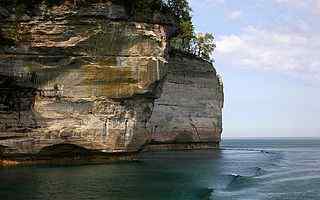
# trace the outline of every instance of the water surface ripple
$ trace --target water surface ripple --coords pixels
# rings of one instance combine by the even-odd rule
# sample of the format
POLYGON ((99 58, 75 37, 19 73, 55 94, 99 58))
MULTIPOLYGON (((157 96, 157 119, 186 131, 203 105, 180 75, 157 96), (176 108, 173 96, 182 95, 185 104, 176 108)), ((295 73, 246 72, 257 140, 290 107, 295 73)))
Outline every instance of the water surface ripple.
POLYGON ((252 139, 232 140, 223 140, 222 150, 210 151, 178 152, 168 152, 146 153, 142 155, 139 162, 117 164, 61 167, 62 166, 42 166, 7 168, 0 169, 0 199, 7 200, 91 200, 197 200, 207 200, 211 199, 218 200, 260 200, 303 200, 307 199, 314 200, 320 200, 320 139, 252 139))

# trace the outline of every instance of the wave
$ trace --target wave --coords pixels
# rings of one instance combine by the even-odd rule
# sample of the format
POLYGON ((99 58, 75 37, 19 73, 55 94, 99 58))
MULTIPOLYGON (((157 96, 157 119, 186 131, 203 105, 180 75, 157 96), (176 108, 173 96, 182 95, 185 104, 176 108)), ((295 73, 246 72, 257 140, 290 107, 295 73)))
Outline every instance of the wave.
POLYGON ((254 170, 254 176, 256 177, 264 175, 268 172, 260 167, 255 167, 254 170))
POLYGON ((264 150, 253 149, 239 148, 220 148, 220 150, 226 150, 241 151, 246 151, 259 152, 263 152, 264 150))
POLYGON ((220 191, 234 191, 249 187, 250 185, 254 184, 255 180, 256 179, 252 176, 243 176, 236 174, 229 174, 225 175, 221 175, 214 181, 213 190, 220 191))
POLYGON ((228 176, 230 177, 230 183, 227 185, 225 189, 229 191, 239 190, 245 188, 246 188, 252 184, 253 184, 254 180, 254 178, 249 176, 243 176, 236 174, 232 174, 228 176))
POLYGON ((281 152, 277 151, 264 150, 260 149, 256 149, 242 148, 221 148, 221 150, 236 151, 241 151, 254 152, 261 153, 267 157, 274 158, 280 158, 281 156, 281 152))
POLYGON ((258 149, 241 148, 220 148, 220 150, 225 150, 240 151, 245 151, 254 152, 258 152, 269 155, 276 154, 280 153, 278 152, 271 151, 258 149))
POLYGON ((310 168, 306 168, 304 169, 299 169, 293 170, 283 169, 283 170, 267 174, 265 174, 256 178, 260 179, 265 182, 271 181, 275 181, 290 180, 303 178, 307 179, 309 177, 316 177, 314 178, 320 177, 320 169, 310 168))

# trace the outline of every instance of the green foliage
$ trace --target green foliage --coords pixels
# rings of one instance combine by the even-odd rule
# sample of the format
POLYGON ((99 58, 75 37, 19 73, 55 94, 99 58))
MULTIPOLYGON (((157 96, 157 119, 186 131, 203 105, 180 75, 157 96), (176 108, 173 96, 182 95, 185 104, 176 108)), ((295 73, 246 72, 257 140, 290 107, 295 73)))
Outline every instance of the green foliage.
POLYGON ((170 8, 176 18, 177 17, 178 19, 187 20, 191 20, 191 14, 190 16, 191 10, 191 9, 187 0, 167 0, 167 6, 170 8))
POLYGON ((134 19, 138 18, 140 19, 144 18, 147 19, 147 17, 151 17, 153 12, 158 9, 154 9, 154 7, 158 5, 160 1, 158 0, 129 0, 131 1, 125 0, 113 0, 113 2, 117 4, 124 5, 129 16, 133 18, 134 19))
POLYGON ((206 60, 210 60, 210 57, 213 52, 215 47, 213 34, 208 33, 202 34, 204 33, 194 34, 194 27, 192 23, 191 9, 189 5, 188 0, 132 0, 125 5, 130 5, 131 14, 135 17, 139 19, 152 19, 155 12, 159 12, 167 14, 172 16, 177 26, 177 31, 175 37, 172 38, 170 42, 172 48, 182 51, 186 52, 191 53, 206 60))
POLYGON ((194 36, 194 27, 192 23, 192 19, 191 14, 192 11, 187 0, 167 0, 168 11, 169 10, 174 15, 178 29, 177 35, 175 39, 173 40, 177 40, 175 42, 181 43, 178 45, 181 45, 183 49, 189 49, 189 44, 191 40, 194 36))
POLYGON ((170 43, 172 49, 192 54, 201 58, 205 60, 210 61, 211 60, 211 56, 216 46, 215 44, 214 37, 211 33, 197 33, 199 34, 195 34, 193 38, 187 43, 182 39, 178 37, 172 39, 170 43))
POLYGON ((189 21, 183 20, 179 22, 178 36, 177 34, 176 38, 181 41, 179 42, 182 44, 180 44, 183 49, 189 50, 190 48, 190 42, 194 37, 194 29, 193 25, 191 21, 189 21))
POLYGON ((176 37, 172 38, 170 42, 172 47, 185 51, 190 51, 191 45, 190 47, 191 42, 194 37, 194 33, 193 26, 191 22, 192 21, 181 21, 179 25, 179 29, 178 34, 176 37))
MULTIPOLYGON (((214 50, 215 47, 213 35, 208 33, 204 34, 195 34, 191 13, 192 11, 187 0, 111 0, 114 2, 125 6, 128 13, 132 18, 132 20, 151 21, 153 20, 156 13, 161 13, 173 19, 177 27, 177 30, 175 35, 170 42, 172 48, 193 54, 206 60, 210 60, 210 56, 214 50)), ((63 3, 65 0, 0 0, 0 5, 5 7, 9 5, 14 6, 13 10, 18 18, 32 11, 35 7, 41 3, 45 3, 49 7, 63 3)), ((16 34, 11 34, 7 37, 4 35, 0 35, 1 43, 9 44, 14 43, 17 39, 16 34), (11 38, 9 39, 3 40, 6 38, 11 38)), ((95 2, 99 0, 68 0, 73 2, 76 5, 85 5, 85 3, 95 2)))
MULTIPOLYGON (((188 0, 132 0, 125 3, 127 10, 135 19, 146 20, 152 20, 155 13, 159 12, 172 17, 172 18, 177 26, 177 31, 175 40, 176 39, 183 42, 183 46, 187 48, 191 40, 194 36, 194 28, 192 23, 191 10, 189 5, 188 0)), ((119 0, 122 1, 124 0, 119 0)))
POLYGON ((210 33, 199 33, 198 32, 191 42, 192 50, 193 53, 202 58, 206 60, 210 60, 211 55, 213 52, 216 46, 214 42, 214 36, 210 33))
POLYGON ((156 11, 160 12, 163 10, 164 6, 163 1, 161 0, 133 0, 129 2, 125 2, 125 4, 129 9, 132 16, 137 19, 146 21, 151 20, 152 20, 153 16, 156 11))

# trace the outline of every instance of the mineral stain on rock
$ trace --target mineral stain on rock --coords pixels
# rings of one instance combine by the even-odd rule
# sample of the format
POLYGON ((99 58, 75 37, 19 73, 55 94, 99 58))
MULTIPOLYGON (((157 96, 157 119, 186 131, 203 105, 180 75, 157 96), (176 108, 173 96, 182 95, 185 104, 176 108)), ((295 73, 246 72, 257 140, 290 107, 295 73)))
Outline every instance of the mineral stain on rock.
POLYGON ((69 158, 73 160, 86 162, 107 160, 132 159, 134 154, 143 150, 168 149, 187 149, 215 147, 219 144, 222 127, 223 87, 212 64, 190 55, 171 51, 168 42, 176 27, 165 14, 160 18, 155 16, 145 21, 131 19, 124 1, 91 1, 80 7, 66 0, 55 4, 36 3, 19 7, 11 1, 3 1, 0 5, 0 141, 0 159, 3 164, 8 164, 59 161, 69 158))

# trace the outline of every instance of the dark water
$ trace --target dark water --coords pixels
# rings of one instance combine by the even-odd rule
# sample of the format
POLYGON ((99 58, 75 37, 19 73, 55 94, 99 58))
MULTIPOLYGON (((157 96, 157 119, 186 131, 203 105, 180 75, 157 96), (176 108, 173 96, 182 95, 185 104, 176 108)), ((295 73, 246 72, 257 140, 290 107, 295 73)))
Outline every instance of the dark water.
POLYGON ((41 199, 48 200, 142 200, 190 200, 202 199, 225 200, 231 199, 240 200, 291 200, 320 199, 320 139, 276 139, 267 140, 224 140, 222 148, 225 150, 215 151, 175 152, 149 153, 142 156, 140 162, 119 164, 61 167, 23 167, 4 169, 0 169, 0 200, 37 200, 41 199))

